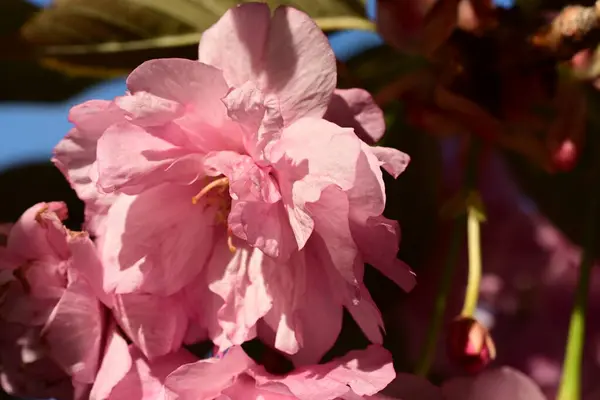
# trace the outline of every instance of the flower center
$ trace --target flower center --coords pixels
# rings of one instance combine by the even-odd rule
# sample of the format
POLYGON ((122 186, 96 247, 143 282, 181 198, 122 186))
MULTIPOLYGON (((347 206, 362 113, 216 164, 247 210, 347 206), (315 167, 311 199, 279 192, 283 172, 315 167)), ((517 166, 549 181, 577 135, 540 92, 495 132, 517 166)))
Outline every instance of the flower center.
MULTIPOLYGON (((218 223, 227 225, 227 218, 231 208, 231 198, 227 195, 223 196, 229 186, 229 181, 227 177, 222 177, 212 181, 202 188, 196 195, 192 197, 192 202, 195 206, 201 199, 206 198, 207 203, 210 205, 216 205, 217 207, 216 219, 218 223), (217 195, 216 196, 208 197, 211 192, 217 195)), ((227 228, 227 244, 230 251, 233 253, 238 249, 233 244, 233 234, 228 226, 227 228)))

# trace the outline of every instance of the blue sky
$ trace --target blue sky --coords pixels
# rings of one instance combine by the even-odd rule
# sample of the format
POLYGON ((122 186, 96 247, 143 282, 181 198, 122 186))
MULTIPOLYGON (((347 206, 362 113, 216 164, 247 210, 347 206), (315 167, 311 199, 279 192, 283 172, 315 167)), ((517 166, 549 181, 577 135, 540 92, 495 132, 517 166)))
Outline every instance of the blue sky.
MULTIPOLYGON (((67 118, 68 110, 74 105, 89 99, 110 99, 123 93, 125 89, 124 80, 118 79, 94 87, 64 103, 54 104, 12 104, 0 105, 0 119, 4 132, 0 149, 0 170, 12 165, 34 161, 47 160, 50 156, 52 149, 70 128, 67 118)), ((346 59, 366 48, 378 45, 381 41, 377 34, 362 32, 342 32, 332 37, 331 44, 340 59, 346 59)), ((43 5, 50 3, 50 0, 28 0, 33 3, 43 5)), ((374 11, 374 1, 370 1, 368 13, 373 17, 374 11)), ((512 0, 497 0, 497 4, 509 2, 512 0)))

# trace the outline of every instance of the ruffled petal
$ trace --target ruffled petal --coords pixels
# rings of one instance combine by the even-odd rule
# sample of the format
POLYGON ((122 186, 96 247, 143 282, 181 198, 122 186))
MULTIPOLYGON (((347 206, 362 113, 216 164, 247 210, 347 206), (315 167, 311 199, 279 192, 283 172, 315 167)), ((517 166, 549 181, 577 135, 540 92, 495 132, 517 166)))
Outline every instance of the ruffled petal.
POLYGON ((127 373, 110 392, 110 400, 154 399, 164 399, 164 383, 168 375, 181 366, 196 361, 195 357, 184 349, 178 351, 155 359, 151 361, 146 360, 140 352, 134 347, 129 347, 130 356, 133 362, 130 369, 127 373))
POLYGON ((100 234, 102 229, 104 219, 111 204, 114 199, 113 195, 100 193, 96 187, 97 175, 96 155, 97 141, 107 128, 116 123, 124 121, 123 112, 111 102, 100 100, 92 100, 71 108, 68 119, 75 124, 76 128, 72 129, 57 145, 54 149, 52 161, 68 180, 80 199, 85 202, 85 215, 86 229, 93 234, 100 234))
POLYGON ((314 228, 314 222, 306 209, 306 204, 315 202, 321 197, 321 193, 327 186, 334 185, 345 191, 349 190, 353 187, 355 179, 357 162, 361 151, 361 142, 350 129, 340 127, 324 120, 309 118, 303 118, 285 129, 281 139, 273 148, 271 154, 277 173, 279 185, 299 249, 304 247, 314 228))
POLYGON ((107 341, 106 347, 99 370, 91 390, 90 396, 90 400, 101 400, 108 399, 112 390, 126 375, 132 366, 132 358, 126 340, 116 331, 116 325, 113 321, 107 331, 107 341))
POLYGON ((285 125, 289 125, 300 118, 309 116, 320 118, 325 114, 336 85, 337 77, 335 56, 324 33, 307 14, 294 8, 282 6, 275 10, 271 23, 264 59, 264 71, 261 89, 278 97, 285 125))
POLYGON ((101 244, 101 258, 106 267, 121 270, 119 281, 116 289, 116 293, 129 293, 140 290, 155 294, 166 296, 173 294, 189 283, 201 272, 202 268, 212 251, 212 246, 198 246, 198 243, 211 243, 213 239, 213 232, 216 228, 215 211, 212 207, 205 208, 206 203, 192 204, 192 198, 198 190, 192 186, 162 185, 136 196, 121 195, 110 210, 107 221, 108 228, 105 240, 101 244))
POLYGON ((231 91, 223 101, 228 110, 228 115, 235 121, 239 123, 245 133, 244 138, 244 144, 247 152, 259 163, 265 163, 270 145, 280 137, 283 126, 283 119, 280 112, 279 101, 274 95, 266 95, 257 88, 253 82, 248 82, 241 86, 231 91))
POLYGON ((97 371, 101 348, 103 328, 104 311, 87 282, 80 279, 74 279, 68 286, 49 318, 41 333, 49 345, 50 353, 53 358, 73 379, 82 383, 93 383, 97 371))
POLYGON ((385 122, 383 112, 375 102, 370 94, 366 90, 357 88, 351 89, 336 89, 326 112, 324 118, 340 126, 344 127, 353 128, 359 138, 369 144, 374 144, 382 138, 385 132, 385 122))
POLYGON ((198 106, 194 108, 201 116, 204 121, 216 126, 222 123, 223 118, 226 114, 221 100, 227 93, 229 89, 221 71, 213 67, 192 60, 171 58, 172 59, 158 59, 147 61, 131 72, 127 79, 127 87, 131 93, 146 92, 163 99, 171 100, 185 106, 198 106))
POLYGON ((272 299, 268 292, 262 269, 264 254, 258 250, 239 248, 232 255, 226 243, 227 239, 224 237, 216 242, 214 252, 207 268, 207 274, 208 288, 223 300, 223 304, 218 312, 218 322, 230 343, 238 345, 253 338, 256 334, 256 323, 272 308, 272 299))
POLYGON ((395 378, 391 354, 381 346, 371 345, 366 350, 351 351, 345 356, 328 363, 298 369, 283 377, 269 374, 261 367, 249 369, 249 373, 263 389, 273 388, 276 390, 277 385, 283 385, 288 388, 290 392, 300 400, 308 400, 317 399, 330 400, 350 394, 354 394, 359 396, 372 395, 380 391, 390 383, 395 378))
POLYGON ((200 155, 196 156, 188 150, 174 145, 166 140, 150 134, 143 128, 130 123, 121 123, 111 126, 98 141, 97 153, 98 159, 97 163, 99 175, 98 184, 105 192, 112 192, 119 191, 129 194, 137 194, 152 187, 168 182, 191 183, 198 179, 202 172, 200 155))
POLYGON ((352 221, 351 226, 352 234, 359 248, 364 261, 376 268, 387 277, 407 292, 413 289, 416 284, 416 277, 408 265, 397 259, 397 255, 399 248, 400 233, 397 221, 390 220, 382 216, 377 217, 369 217, 366 221, 362 222, 352 221))
POLYGON ((113 312, 119 324, 127 335, 147 358, 152 359, 167 354, 180 348, 187 329, 187 316, 181 300, 177 297, 164 297, 147 294, 125 294, 116 296, 113 312))
POLYGON ((169 374, 165 381, 165 387, 168 398, 176 398, 180 400, 199 400, 219 398, 222 391, 233 384, 238 376, 255 364, 245 353, 241 347, 236 346, 229 349, 224 356, 219 359, 215 358, 200 361, 182 366, 169 374))
POLYGON ((396 149, 384 147, 380 147, 376 146, 371 148, 371 152, 377 157, 381 164, 381 166, 395 178, 397 178, 406 168, 410 162, 410 158, 407 154, 400 151, 396 149))
POLYGON ((140 126, 158 126, 163 125, 183 115, 185 111, 185 107, 176 101, 165 99, 147 92, 139 91, 131 95, 120 96, 115 99, 115 103, 125 114, 125 119, 130 121, 140 126))
POLYGON ((231 8, 210 28, 203 32, 199 47, 199 61, 216 67, 222 70, 227 81, 232 87, 238 87, 250 80, 256 79, 263 70, 266 44, 271 22, 271 12, 267 4, 251 3, 231 8))

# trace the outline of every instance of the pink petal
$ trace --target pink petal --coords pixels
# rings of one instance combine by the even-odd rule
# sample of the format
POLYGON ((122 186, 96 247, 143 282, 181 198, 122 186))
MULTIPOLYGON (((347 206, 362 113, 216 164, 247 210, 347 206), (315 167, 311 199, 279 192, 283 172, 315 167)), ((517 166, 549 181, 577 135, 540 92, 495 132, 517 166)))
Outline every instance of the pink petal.
POLYGON ((325 114, 335 87, 337 78, 335 56, 326 37, 321 30, 309 16, 294 8, 281 6, 276 9, 271 23, 264 61, 264 72, 261 89, 278 96, 285 126, 300 118, 309 116, 321 117, 325 114))
POLYGON ((180 300, 174 297, 164 297, 147 294, 125 294, 116 296, 113 312, 119 324, 127 335, 147 358, 152 359, 167 354, 180 348, 187 328, 187 316, 180 300))
POLYGON ((231 400, 245 400, 249 399, 272 400, 297 400, 295 396, 291 395, 288 390, 282 389, 277 391, 271 390, 265 390, 257 387, 255 380, 246 375, 240 375, 233 385, 222 391, 222 395, 227 396, 226 399, 231 400), (283 393, 284 391, 288 393, 283 393))
POLYGON ((416 278, 409 266, 396 258, 399 248, 399 227, 397 222, 386 218, 382 216, 377 217, 370 217, 362 224, 355 221, 351 224, 352 233, 363 257, 365 262, 370 264, 407 292, 413 289, 416 284, 416 278))
POLYGON ((102 362, 90 393, 90 400, 102 400, 108 398, 112 390, 126 375, 132 366, 132 359, 127 342, 116 330, 116 325, 113 321, 108 329, 106 349, 102 358, 102 362))
POLYGON ((273 204, 255 202, 234 202, 228 220, 229 226, 233 234, 246 241, 249 245, 262 251, 269 256, 284 262, 290 257, 291 253, 297 249, 296 241, 288 221, 288 218, 284 208, 280 202, 273 204))
POLYGON ((223 330, 218 319, 218 314, 224 302, 218 295, 207 289, 208 285, 207 276, 211 275, 212 267, 223 273, 221 265, 213 265, 209 263, 206 267, 207 270, 206 274, 200 274, 182 290, 181 295, 187 310, 189 318, 188 325, 188 329, 184 343, 192 343, 208 339, 212 339, 216 346, 224 350, 232 345, 223 330), (196 340, 192 340, 195 336, 196 340))
POLYGON ((158 358, 151 361, 146 360, 138 350, 131 346, 129 349, 133 362, 132 367, 122 380, 114 387, 110 394, 109 400, 155 399, 164 399, 164 389, 163 385, 168 375, 183 365, 194 362, 196 358, 184 349, 178 351, 158 358))
POLYGON ((165 140, 150 134, 140 127, 129 123, 122 123, 110 127, 99 140, 97 149, 99 178, 98 185, 106 192, 120 191, 129 194, 137 194, 149 188, 163 183, 176 181, 184 183, 189 183, 195 181, 201 173, 200 157, 187 157, 187 164, 177 168, 170 168, 179 160, 191 155, 189 151, 176 146, 165 140))
POLYGON ((315 233, 322 237, 328 252, 321 256, 324 263, 331 259, 332 265, 344 279, 351 283, 356 282, 356 277, 354 273, 354 266, 358 256, 358 250, 351 234, 349 223, 349 205, 347 197, 340 189, 332 185, 327 187, 322 193, 320 198, 317 202, 307 205, 307 209, 315 221, 315 233))
POLYGON ((198 246, 198 243, 212 243, 216 211, 212 208, 204 208, 204 203, 193 205, 191 199, 199 189, 193 187, 169 185, 162 185, 136 196, 120 196, 110 210, 107 221, 108 228, 105 239, 102 243, 101 258, 107 267, 121 270, 122 275, 116 289, 117 293, 129 293, 142 289, 148 292, 165 296, 175 293, 194 279, 201 271, 212 250, 212 246, 198 246))
POLYGON ((92 100, 73 106, 69 112, 69 121, 73 123, 78 130, 85 133, 78 138, 89 143, 92 147, 93 145, 107 128, 113 124, 123 121, 124 117, 124 113, 110 101, 102 100, 92 100))
POLYGON ((222 72, 211 66, 190 60, 189 59, 159 59, 147 61, 134 70, 127 79, 127 86, 131 93, 146 92, 163 99, 175 101, 185 106, 193 106, 203 121, 215 126, 221 125, 225 116, 225 110, 221 100, 227 93, 229 89, 223 77, 222 72))
POLYGON ((353 128, 359 138, 369 144, 374 144, 382 138, 385 132, 385 122, 383 112, 375 102, 371 96, 366 90, 357 88, 351 89, 336 89, 326 112, 324 118, 334 123, 343 127, 353 128))
POLYGON ((265 49, 271 21, 271 13, 267 4, 251 3, 231 8, 224 14, 218 22, 204 32, 199 47, 199 61, 216 67, 222 70, 226 80, 231 86, 239 87, 250 80, 254 80, 262 73, 265 53, 265 49))
POLYGON ((245 147, 248 153, 258 162, 264 162, 267 157, 264 152, 275 140, 279 139, 283 125, 278 99, 272 95, 265 95, 251 82, 247 82, 239 88, 232 90, 223 101, 228 110, 228 114, 232 119, 240 124, 245 134, 244 141, 245 147))
POLYGON ((273 147, 271 156, 276 168, 281 192, 290 218, 290 223, 295 235, 299 250, 304 247, 314 228, 314 222, 305 209, 307 203, 315 202, 320 198, 322 190, 329 185, 335 185, 346 191, 353 187, 356 175, 357 161, 361 152, 361 143, 351 130, 339 127, 327 121, 310 118, 303 118, 284 130, 281 140, 273 147))
POLYGON ((263 272, 268 278, 270 295, 273 299, 273 306, 269 313, 262 318, 263 325, 260 334, 264 341, 276 349, 289 355, 294 355, 303 347, 301 333, 299 326, 300 322, 295 313, 303 302, 304 298, 307 277, 305 271, 306 267, 304 256, 305 252, 293 254, 291 258, 283 265, 276 262, 264 263, 263 272))
POLYGON ((233 385, 237 377, 255 364, 245 353, 241 347, 235 346, 228 350, 226 354, 220 359, 211 359, 198 361, 194 363, 183 365, 173 372, 166 378, 165 383, 166 392, 172 396, 167 398, 176 398, 180 400, 191 400, 210 399, 217 398, 223 390, 233 385))
POLYGON ((246 4, 229 10, 216 24, 204 33, 199 49, 199 60, 223 70, 227 80, 232 86, 239 87, 249 80, 260 82, 257 87, 266 93, 274 94, 279 98, 282 116, 286 125, 303 116, 313 116, 320 117, 325 113, 336 83, 336 72, 335 57, 324 34, 306 14, 293 8, 279 7, 270 22, 270 13, 267 6, 256 4, 246 4))
POLYGON ((77 381, 84 383, 93 383, 98 366, 102 340, 104 311, 89 286, 84 280, 77 279, 69 285, 49 318, 48 322, 42 330, 42 334, 49 345, 51 355, 58 364, 77 381))
POLYGON ((104 219, 115 195, 100 193, 97 188, 96 183, 97 172, 96 155, 96 145, 99 135, 91 134, 73 128, 55 148, 52 161, 68 180, 80 199, 85 202, 85 215, 86 229, 95 234, 100 234, 102 229, 104 219))
POLYGON ((112 306, 112 298, 109 293, 116 284, 118 275, 118 270, 102 265, 99 258, 96 247, 87 233, 81 232, 69 234, 68 244, 71 255, 71 261, 70 268, 75 270, 84 277, 92 289, 97 298, 109 307, 112 306))
POLYGON ((137 125, 144 126, 154 126, 166 124, 184 114, 185 108, 179 103, 175 101, 162 98, 143 91, 139 91, 131 95, 120 96, 115 99, 115 104, 125 112, 125 118, 137 125))
POLYGON ((359 396, 372 395, 378 392, 388 385, 394 379, 395 374, 390 353, 381 346, 371 345, 366 350, 351 351, 344 357, 325 364, 298 369, 283 377, 269 374, 261 368, 254 368, 249 370, 249 374, 254 377, 260 387, 265 389, 274 388, 280 384, 286 386, 299 400, 329 400, 351 394, 355 394, 359 396))
POLYGON ((224 304, 218 311, 218 321, 229 341, 233 344, 240 344, 255 337, 255 326, 258 320, 266 314, 272 307, 272 299, 268 292, 262 269, 264 257, 263 253, 258 250, 246 249, 239 249, 232 255, 226 244, 226 236, 216 243, 213 255, 209 263, 207 277, 209 289, 223 299, 224 304))
MULTIPOLYGON (((59 260, 68 258, 68 251, 66 247, 65 231, 60 220, 54 211, 62 214, 66 214, 66 204, 59 202, 54 203, 39 203, 29 208, 19 219, 14 225, 7 240, 6 250, 16 262, 23 263, 29 260, 52 258, 59 260), (53 226, 55 222, 57 226, 53 226)), ((18 264, 13 266, 15 268, 19 266, 18 264)))
POLYGON ((381 392, 373 396, 367 397, 370 400, 391 400, 395 399, 410 400, 445 400, 441 390, 426 379, 422 377, 406 373, 397 373, 395 379, 381 392))
POLYGON ((396 149, 376 146, 371 148, 371 152, 379 159, 381 166, 395 178, 396 178, 405 170, 408 165, 410 161, 410 157, 406 154, 396 149))
POLYGON ((358 158, 356 166, 356 173, 353 187, 348 192, 352 215, 352 220, 358 220, 363 221, 371 216, 380 216, 383 212, 385 208, 386 198, 386 193, 384 180, 380 162, 372 152, 370 146, 361 141, 361 153, 358 158))
POLYGON ((528 377, 522 373, 514 369, 507 367, 494 369, 485 371, 475 378, 468 384, 453 385, 452 381, 445 383, 442 389, 448 400, 478 399, 493 400, 503 400, 507 399, 516 400, 547 400, 538 386, 528 377))
MULTIPOLYGON (((308 253, 305 263, 298 263, 289 266, 298 277, 305 273, 304 282, 297 278, 293 280, 294 288, 290 291, 285 287, 281 290, 290 296, 297 291, 301 293, 297 308, 292 312, 297 322, 298 333, 302 340, 302 347, 290 358, 296 366, 301 366, 313 364, 317 364, 325 354, 335 343, 342 329, 343 306, 331 292, 330 279, 322 269, 318 260, 308 253)), ((287 300, 278 299, 280 301, 291 301, 287 300)))
POLYGON ((78 197, 85 202, 86 229, 95 234, 99 234, 108 209, 112 203, 112 196, 98 192, 96 185, 97 172, 96 161, 96 144, 99 138, 109 126, 124 121, 123 112, 111 102, 100 100, 92 100, 73 107, 69 114, 69 120, 75 124, 76 128, 71 130, 59 143, 54 150, 53 162, 69 181, 72 187, 77 193, 78 197))
POLYGON ((275 179, 270 173, 270 169, 258 166, 251 157, 245 155, 241 155, 231 151, 219 151, 207 154, 204 158, 204 169, 207 175, 215 176, 225 175, 229 181, 229 192, 233 200, 252 201, 274 203, 280 200, 281 196, 275 179))
POLYGON ((371 297, 365 285, 361 284, 357 290, 358 294, 354 294, 355 298, 349 300, 346 307, 367 338, 374 344, 383 344, 383 339, 382 333, 383 327, 383 322, 381 314, 375 303, 371 297))

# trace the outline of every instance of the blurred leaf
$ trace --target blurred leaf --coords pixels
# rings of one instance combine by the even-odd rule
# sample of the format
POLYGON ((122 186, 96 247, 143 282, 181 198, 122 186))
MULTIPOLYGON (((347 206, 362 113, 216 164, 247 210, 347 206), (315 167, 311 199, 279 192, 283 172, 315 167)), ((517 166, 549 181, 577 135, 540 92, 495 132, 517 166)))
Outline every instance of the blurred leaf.
MULTIPOLYGON (((97 81, 90 79, 72 78, 43 67, 32 61, 14 61, 1 60, 0 65, 0 73, 3 82, 0 92, 0 101, 58 101, 65 100, 97 81)), ((0 38, 8 41, 19 29, 38 9, 31 4, 24 0, 1 0, 0 5, 0 38)))
POLYGON ((344 88, 355 87, 357 86, 362 87, 372 92, 377 92, 394 80, 413 72, 420 70, 427 66, 428 62, 423 58, 419 56, 413 56, 398 52, 388 45, 382 45, 366 51, 351 59, 339 68, 339 73, 338 86, 344 88))
MULTIPOLYGON (((211 26, 229 8, 236 4, 250 1, 223 0, 56 0, 52 7, 43 10, 24 26, 22 33, 23 43, 13 43, 4 51, 17 56, 51 58, 49 65, 82 75, 106 75, 107 69, 122 72, 132 69, 145 60, 160 57, 174 57, 195 58, 201 32, 211 26)), ((364 7, 360 0, 301 0, 291 1, 273 0, 267 2, 272 8, 284 4, 294 5, 310 14, 324 30, 337 30, 351 27, 371 29, 372 25, 364 16, 364 7)))
MULTIPOLYGON (((582 245, 588 217, 586 210, 590 210, 590 202, 593 196, 599 196, 598 191, 600 187, 600 176, 598 172, 600 164, 600 117, 592 112, 589 116, 586 140, 586 144, 576 167, 571 171, 566 173, 550 174, 544 172, 521 157, 513 154, 505 154, 507 162, 516 180, 525 194, 533 200, 540 211, 559 229, 577 245, 582 245)), ((600 105, 600 93, 595 91, 588 96, 589 110, 596 110, 600 105)), ((596 226, 600 226, 600 217, 597 218, 596 226)), ((597 250, 600 254, 600 246, 596 246, 597 250)))

